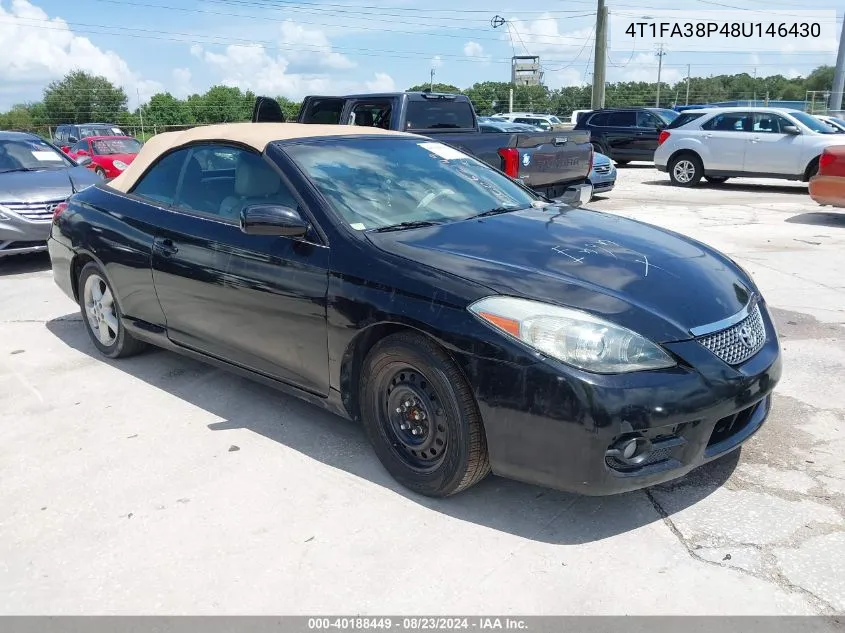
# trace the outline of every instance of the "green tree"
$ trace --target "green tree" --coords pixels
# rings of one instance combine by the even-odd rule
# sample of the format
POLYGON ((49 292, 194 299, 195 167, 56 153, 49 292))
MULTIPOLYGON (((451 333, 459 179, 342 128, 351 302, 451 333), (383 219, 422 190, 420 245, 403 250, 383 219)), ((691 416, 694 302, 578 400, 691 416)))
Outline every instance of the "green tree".
POLYGON ((16 104, 6 113, 0 115, 0 126, 2 129, 18 131, 34 131, 36 127, 31 113, 30 108, 27 104, 16 104))
POLYGON ((833 87, 833 83, 835 71, 833 66, 825 65, 817 68, 808 75, 805 81, 805 89, 809 91, 831 91, 833 87))
POLYGON ((283 96, 280 96, 276 98, 284 114, 287 121, 295 121, 298 115, 301 106, 301 102, 295 102, 283 96))
POLYGON ((143 108, 142 114, 145 125, 156 126, 181 125, 187 125, 195 122, 193 114, 187 103, 173 96, 169 93, 160 93, 152 96, 147 104, 143 108))
POLYGON ((43 103, 47 117, 52 124, 67 123, 79 123, 96 121, 109 122, 117 121, 127 113, 127 97, 123 89, 114 85, 104 77, 90 74, 80 70, 74 70, 62 79, 51 82, 44 90, 43 103))
POLYGON ((212 87, 203 95, 192 95, 187 102, 195 121, 199 123, 212 123, 250 121, 256 97, 251 91, 243 92, 237 87, 218 85, 212 87))
MULTIPOLYGON (((433 92, 444 93, 461 93, 461 90, 456 86, 449 84, 435 82, 433 85, 433 92)), ((407 92, 419 92, 428 90, 431 86, 430 81, 425 83, 417 84, 407 89, 407 92)))

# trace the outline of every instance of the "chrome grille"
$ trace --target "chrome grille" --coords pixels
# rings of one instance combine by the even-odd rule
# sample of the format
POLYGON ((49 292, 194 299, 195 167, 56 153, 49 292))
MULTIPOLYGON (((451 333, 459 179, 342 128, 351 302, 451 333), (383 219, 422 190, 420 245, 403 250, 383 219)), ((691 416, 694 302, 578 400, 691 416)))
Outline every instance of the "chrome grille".
POLYGON ((0 205, 7 208, 18 215, 26 219, 36 221, 51 221, 54 207, 66 199, 37 202, 0 202, 0 205))
POLYGON ((732 326, 717 332, 700 337, 697 340, 722 360, 731 365, 741 364, 756 354, 762 348, 766 341, 767 335, 759 304, 754 307, 746 318, 732 326))
POLYGON ((601 164, 603 165, 598 165, 594 167, 594 171, 598 174, 606 174, 610 172, 610 168, 611 168, 610 164, 601 164))

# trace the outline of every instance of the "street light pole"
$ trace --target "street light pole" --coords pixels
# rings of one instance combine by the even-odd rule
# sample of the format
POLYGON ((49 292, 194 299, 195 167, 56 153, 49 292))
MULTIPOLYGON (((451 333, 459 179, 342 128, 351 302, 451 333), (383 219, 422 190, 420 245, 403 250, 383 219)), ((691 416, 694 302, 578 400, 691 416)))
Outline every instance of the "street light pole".
POLYGON ((842 31, 840 35, 839 46, 830 105, 829 109, 837 111, 842 110, 843 94, 845 90, 845 19, 843 19, 843 24, 842 31))
POLYGON ((660 105, 661 73, 662 75, 662 57, 666 54, 663 47, 663 44, 661 43, 656 54, 659 60, 658 65, 657 88, 656 100, 655 107, 659 107, 660 105))

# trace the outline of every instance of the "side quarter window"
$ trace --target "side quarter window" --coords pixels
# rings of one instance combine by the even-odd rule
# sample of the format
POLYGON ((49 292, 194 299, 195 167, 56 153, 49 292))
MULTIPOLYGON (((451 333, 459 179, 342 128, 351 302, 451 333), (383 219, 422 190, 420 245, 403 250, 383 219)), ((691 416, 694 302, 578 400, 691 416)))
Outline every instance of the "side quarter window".
POLYGON ((175 198, 180 175, 186 158, 191 151, 187 149, 181 149, 167 155, 153 165, 130 192, 134 195, 144 198, 156 203, 167 205, 172 204, 175 198))

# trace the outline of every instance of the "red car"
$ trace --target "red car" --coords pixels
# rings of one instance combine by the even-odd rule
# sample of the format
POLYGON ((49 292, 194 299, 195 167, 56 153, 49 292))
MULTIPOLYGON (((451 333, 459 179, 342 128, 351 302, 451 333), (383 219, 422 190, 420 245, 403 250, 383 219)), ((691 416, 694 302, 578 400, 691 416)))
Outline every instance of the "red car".
POLYGON ((819 169, 817 175, 811 178, 809 184, 809 192, 812 199, 823 206, 830 205, 836 207, 845 207, 845 144, 826 147, 820 158, 819 163, 819 169))
POLYGON ((92 161, 85 166, 104 178, 114 178, 120 175, 134 159, 142 146, 141 142, 131 136, 96 136, 82 139, 69 150, 68 155, 76 161, 89 155, 92 161))

